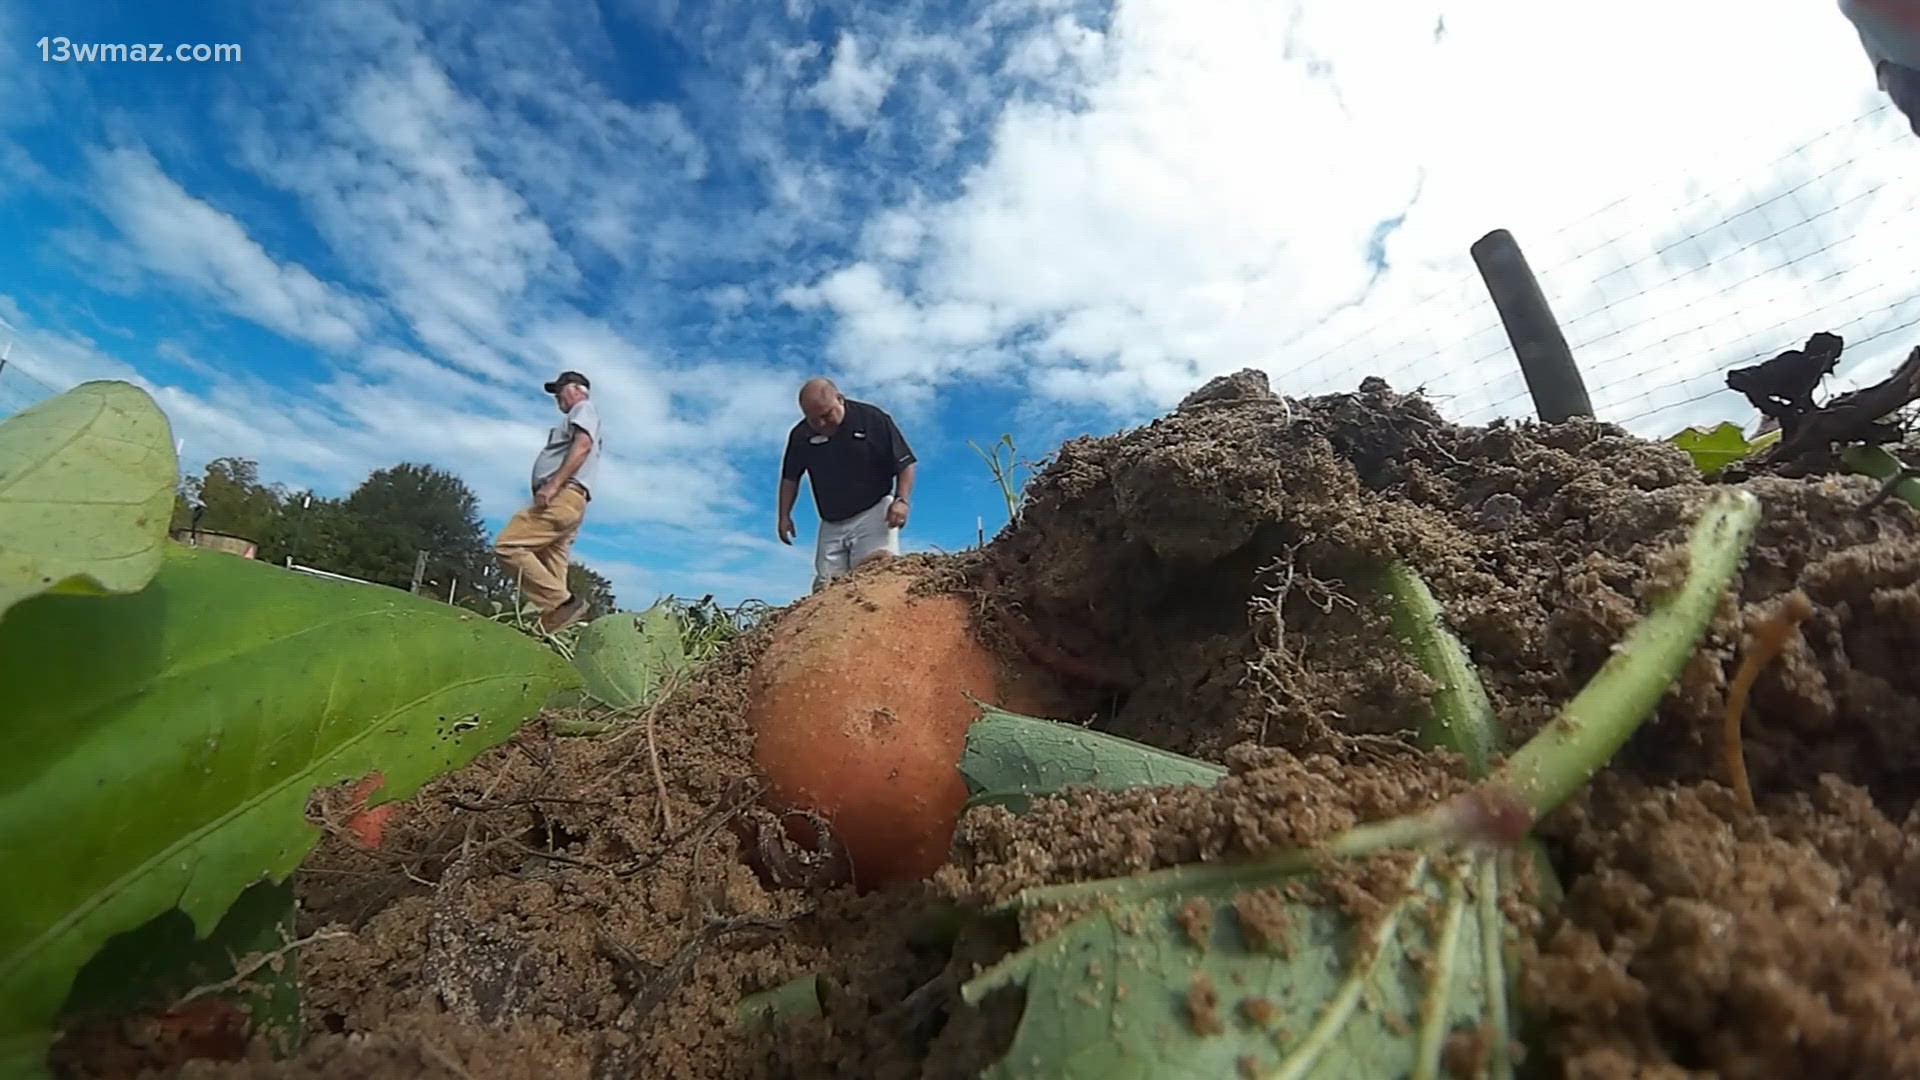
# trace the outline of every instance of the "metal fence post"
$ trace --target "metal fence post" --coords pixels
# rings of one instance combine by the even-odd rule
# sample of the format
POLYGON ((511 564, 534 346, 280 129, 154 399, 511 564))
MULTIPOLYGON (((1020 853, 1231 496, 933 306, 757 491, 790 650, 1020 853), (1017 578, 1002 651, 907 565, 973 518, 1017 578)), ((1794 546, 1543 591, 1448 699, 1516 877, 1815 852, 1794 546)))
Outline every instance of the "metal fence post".
POLYGON ((1510 231, 1498 228, 1474 242, 1470 251, 1503 323, 1541 421, 1556 424, 1577 415, 1595 416, 1583 379, 1536 278, 1510 231))

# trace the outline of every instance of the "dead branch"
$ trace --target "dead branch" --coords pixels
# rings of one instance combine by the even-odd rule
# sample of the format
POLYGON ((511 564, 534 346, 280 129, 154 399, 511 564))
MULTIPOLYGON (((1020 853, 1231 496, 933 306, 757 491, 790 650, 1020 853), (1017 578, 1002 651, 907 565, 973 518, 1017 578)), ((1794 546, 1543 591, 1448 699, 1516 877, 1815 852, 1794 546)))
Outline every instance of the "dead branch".
POLYGON ((450 1053, 431 1041, 424 1041, 419 1045, 423 1055, 429 1057, 451 1073, 462 1080, 474 1080, 472 1074, 450 1053))
POLYGON ((1748 638, 1745 652, 1727 696, 1723 732, 1723 749, 1731 783, 1744 809, 1751 814, 1755 805, 1745 765, 1742 736, 1742 724, 1750 691, 1760 672, 1779 655, 1799 629, 1800 623, 1814 613, 1812 603, 1803 591, 1797 588, 1782 599, 1776 609, 1761 621, 1748 638))
POLYGON ((351 936, 346 930, 318 931, 304 938, 288 940, 279 948, 252 956, 246 961, 237 963, 234 975, 220 981, 191 988, 175 1001, 173 1008, 177 1008, 205 996, 237 989, 263 967, 278 962, 297 950, 321 941, 343 938, 351 936))
POLYGON ((659 710, 657 705, 647 711, 645 723, 646 738, 652 775, 655 784, 662 822, 662 836, 671 836, 675 830, 669 797, 663 774, 655 731, 656 721, 659 710))
POLYGON ((638 990, 614 1023, 629 1030, 640 1023, 684 981, 703 952, 730 937, 746 933, 777 934, 787 928, 788 920, 748 916, 711 920, 681 945, 666 965, 657 967, 641 959, 632 948, 602 932, 595 941, 605 955, 614 962, 626 982, 638 990))
POLYGON ((1758 463, 1788 477, 1840 470, 1835 447, 1849 445, 1880 445, 1901 439, 1901 425, 1888 419, 1920 399, 1920 348, 1915 348, 1894 372, 1877 384, 1836 396, 1823 405, 1814 403, 1813 392, 1836 367, 1843 347, 1842 337, 1822 331, 1811 336, 1803 349, 1786 351, 1758 365, 1728 371, 1726 385, 1743 394, 1758 411, 1779 423, 1781 439, 1758 463))
POLYGON ((470 802, 455 796, 447 796, 444 800, 447 805, 457 809, 478 813, 489 813, 517 807, 547 804, 565 804, 610 806, 609 800, 550 796, 531 796, 488 802, 470 802))
MULTIPOLYGON (((762 786, 748 782, 746 794, 730 802, 723 793, 722 801, 711 808, 685 830, 668 839, 659 850, 651 855, 611 870, 615 875, 625 877, 651 868, 662 861, 684 841, 691 839, 698 845, 759 798, 764 791, 762 786)), ((744 781, 736 780, 728 786, 728 795, 744 781)))

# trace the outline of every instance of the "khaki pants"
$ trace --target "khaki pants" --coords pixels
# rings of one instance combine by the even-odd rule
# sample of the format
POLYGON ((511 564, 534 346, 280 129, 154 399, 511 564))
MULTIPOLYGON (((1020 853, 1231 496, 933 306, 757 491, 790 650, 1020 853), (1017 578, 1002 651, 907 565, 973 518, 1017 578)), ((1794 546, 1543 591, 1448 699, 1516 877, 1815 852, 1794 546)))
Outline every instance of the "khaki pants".
POLYGON ((567 485, 544 509, 530 506, 516 513, 500 534, 493 549, 509 579, 545 614, 557 607, 568 597, 567 574, 571 549, 586 513, 587 497, 580 489, 567 485))

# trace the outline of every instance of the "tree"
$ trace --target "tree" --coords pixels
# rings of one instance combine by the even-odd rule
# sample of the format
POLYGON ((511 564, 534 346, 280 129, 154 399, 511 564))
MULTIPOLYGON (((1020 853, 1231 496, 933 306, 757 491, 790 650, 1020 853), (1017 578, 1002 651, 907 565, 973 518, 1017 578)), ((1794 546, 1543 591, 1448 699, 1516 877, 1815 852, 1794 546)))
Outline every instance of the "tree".
POLYGON ((244 458, 224 457, 209 461, 202 476, 186 478, 176 497, 173 527, 177 529, 193 528, 242 536, 257 542, 263 542, 285 510, 286 493, 277 485, 267 485, 260 482, 257 463, 244 458), (205 507, 195 522, 194 505, 205 507))
MULTIPOLYGON (((256 462, 230 456, 208 463, 204 475, 185 479, 176 498, 174 528, 192 527, 195 506, 203 506, 197 525, 201 530, 237 534, 256 541, 260 560, 283 564, 290 557, 302 564, 397 588, 411 587, 419 552, 427 552, 423 591, 487 615, 513 603, 515 590, 496 562, 479 516, 478 499, 458 476, 429 465, 405 463, 372 472, 348 497, 336 499, 262 483, 256 462)), ((608 612, 613 608, 613 592, 607 580, 588 570, 575 586, 608 612)))
POLYGON ((605 577, 581 562, 574 561, 569 564, 567 578, 568 590, 572 595, 586 597, 588 604, 585 618, 591 619, 617 611, 617 602, 611 582, 605 577))
POLYGON ((375 471, 338 506, 345 532, 336 572, 400 588, 412 585, 418 553, 427 552, 426 579, 434 583, 436 591, 483 583, 493 556, 479 516, 478 499, 458 476, 432 466, 407 463, 375 471))

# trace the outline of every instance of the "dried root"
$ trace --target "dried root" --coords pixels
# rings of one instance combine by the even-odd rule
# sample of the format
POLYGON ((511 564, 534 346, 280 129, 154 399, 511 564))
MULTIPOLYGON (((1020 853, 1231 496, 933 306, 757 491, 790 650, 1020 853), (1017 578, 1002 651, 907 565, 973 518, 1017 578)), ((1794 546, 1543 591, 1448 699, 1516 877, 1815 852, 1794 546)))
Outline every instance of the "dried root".
POLYGON ((1803 591, 1796 589, 1784 597, 1775 609, 1758 624, 1749 636, 1741 663, 1728 693, 1724 727, 1724 751, 1732 785, 1743 807, 1749 812, 1754 811, 1755 805, 1745 764, 1742 737, 1742 723, 1750 691, 1759 674, 1783 649, 1799 628, 1800 623, 1812 613, 1812 604, 1803 591))

